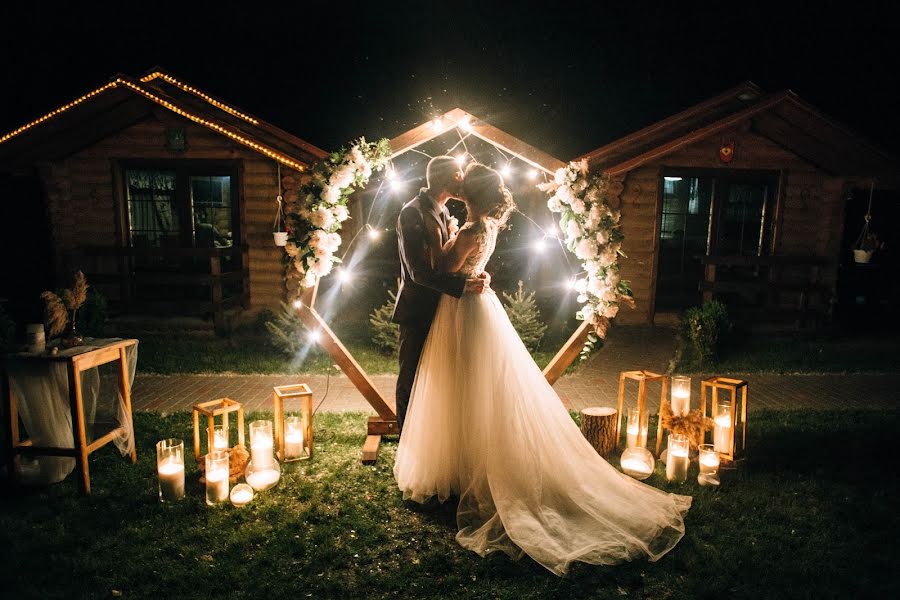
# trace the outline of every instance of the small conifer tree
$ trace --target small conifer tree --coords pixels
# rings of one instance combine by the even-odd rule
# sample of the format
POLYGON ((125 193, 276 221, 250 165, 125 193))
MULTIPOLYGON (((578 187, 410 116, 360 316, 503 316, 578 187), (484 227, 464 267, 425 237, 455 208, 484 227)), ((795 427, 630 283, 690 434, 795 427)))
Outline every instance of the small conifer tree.
POLYGON ((523 287, 523 283, 520 279, 517 292, 513 295, 503 292, 506 302, 504 306, 513 326, 530 352, 534 352, 539 346, 547 327, 541 320, 540 313, 534 300, 535 292, 525 293, 523 287))
POLYGON ((399 348, 399 325, 391 321, 391 317, 396 303, 396 294, 393 290, 388 290, 389 300, 370 314, 371 336, 372 342, 386 354, 396 355, 399 348))

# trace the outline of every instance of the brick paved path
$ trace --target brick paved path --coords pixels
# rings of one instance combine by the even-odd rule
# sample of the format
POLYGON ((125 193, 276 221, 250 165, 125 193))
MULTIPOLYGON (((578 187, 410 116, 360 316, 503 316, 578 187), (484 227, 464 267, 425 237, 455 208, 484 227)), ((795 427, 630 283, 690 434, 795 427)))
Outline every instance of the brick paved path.
MULTIPOLYGON (((221 397, 228 397, 243 402, 247 411, 262 410, 271 411, 272 386, 303 382, 308 383, 315 394, 314 401, 323 412, 375 412, 342 373, 328 378, 324 375, 177 375, 171 376, 138 374, 133 389, 134 410, 162 412, 189 411, 193 404, 221 397)), ((894 408, 900 405, 900 373, 875 375, 848 374, 798 375, 715 373, 746 379, 749 383, 749 410, 894 408)), ((589 406, 615 406, 619 373, 624 370, 644 369, 664 374, 675 349, 674 331, 667 328, 620 326, 612 328, 605 346, 574 374, 563 377, 553 386, 567 407, 576 410, 589 406)), ((394 399, 395 375, 371 375, 371 380, 391 405, 394 399)), ((658 412, 659 388, 650 386, 648 393, 649 410, 658 412)), ((700 375, 692 378, 693 406, 699 407, 700 375)))

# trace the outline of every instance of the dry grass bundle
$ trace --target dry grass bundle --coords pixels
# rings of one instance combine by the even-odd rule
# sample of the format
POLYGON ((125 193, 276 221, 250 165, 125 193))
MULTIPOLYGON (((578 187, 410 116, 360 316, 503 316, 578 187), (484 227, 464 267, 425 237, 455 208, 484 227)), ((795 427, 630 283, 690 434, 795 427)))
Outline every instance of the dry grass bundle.
MULTIPOLYGON (((238 479, 243 476, 250 458, 249 453, 245 447, 241 445, 237 445, 229 449, 229 479, 231 484, 236 483, 238 479)), ((201 456, 198 465, 201 475, 200 482, 205 484, 205 456, 201 456)))
POLYGON ((685 416, 680 416, 676 417, 672 411, 670 403, 662 402, 660 410, 660 417, 663 428, 672 432, 685 435, 688 439, 692 449, 696 449, 702 442, 702 434, 705 429, 711 429, 715 426, 712 419, 708 417, 704 417, 699 410, 694 410, 690 412, 685 416))
POLYGON ((61 291, 61 296, 49 291, 45 291, 40 294, 45 303, 44 312, 50 338, 60 334, 65 328, 69 318, 69 314, 74 312, 83 305, 87 298, 88 285, 83 272, 79 271, 75 273, 72 287, 61 291))

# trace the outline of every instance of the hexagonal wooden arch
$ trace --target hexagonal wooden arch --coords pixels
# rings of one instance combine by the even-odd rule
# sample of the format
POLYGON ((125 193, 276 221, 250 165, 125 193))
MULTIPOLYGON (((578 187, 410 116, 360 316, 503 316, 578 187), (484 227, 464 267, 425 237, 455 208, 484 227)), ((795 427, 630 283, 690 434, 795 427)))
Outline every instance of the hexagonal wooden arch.
MULTIPOLYGON (((366 442, 363 449, 362 462, 369 465, 376 461, 381 437, 398 433, 395 410, 388 403, 359 364, 314 308, 318 285, 303 291, 298 310, 301 318, 307 327, 320 332, 320 343, 376 412, 378 416, 369 418, 366 442)), ((441 135, 454 128, 458 128, 491 144, 508 154, 552 175, 558 168, 565 167, 566 163, 547 154, 460 109, 456 108, 436 119, 420 125, 390 140, 393 158, 411 150, 441 135)), ((589 332, 589 324, 585 322, 580 325, 542 372, 548 382, 553 384, 580 353, 589 332)))

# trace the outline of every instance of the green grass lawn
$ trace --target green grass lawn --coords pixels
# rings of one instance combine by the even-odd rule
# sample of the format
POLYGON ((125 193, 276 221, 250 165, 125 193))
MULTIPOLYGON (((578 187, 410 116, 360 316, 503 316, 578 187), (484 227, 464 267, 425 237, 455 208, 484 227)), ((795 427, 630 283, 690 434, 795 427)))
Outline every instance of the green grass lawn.
POLYGON ((720 488, 701 488, 691 478, 681 486, 666 483, 662 464, 645 483, 695 497, 686 519, 686 537, 656 564, 641 560, 610 567, 576 564, 566 578, 558 578, 526 557, 515 563, 500 553, 484 559, 456 545, 453 503, 425 508, 401 500, 391 472, 397 444, 388 439, 375 466, 360 465, 365 414, 316 415, 316 456, 308 463, 286 465, 278 486, 260 494, 246 508, 206 507, 192 456, 188 458, 188 494, 182 502, 164 506, 158 502, 153 443, 166 436, 191 440, 190 414, 136 414, 138 464, 129 464, 108 445, 90 457, 93 496, 80 497, 72 476, 58 485, 0 498, 0 582, 6 598, 394 598, 801 598, 898 597, 900 585, 893 571, 900 556, 896 539, 900 523, 896 507, 900 484, 895 463, 896 432, 900 426, 900 411, 853 413, 753 413, 749 421, 748 461, 737 471, 725 472, 720 488))
MULTIPOLYGON (((300 359, 287 356, 274 348, 261 336, 236 335, 229 337, 203 336, 179 336, 154 334, 137 336, 140 342, 138 367, 140 372, 161 374, 223 372, 265 374, 326 373, 334 364, 334 360, 319 345, 311 345, 308 353, 300 359)), ((368 332, 357 329, 348 328, 338 336, 345 346, 364 370, 370 374, 396 374, 398 370, 398 360, 396 356, 385 354, 373 345, 368 337, 368 332)), ((533 356, 540 367, 546 366, 563 343, 554 339, 547 339, 533 356)))
POLYGON ((740 337, 736 340, 724 343, 720 358, 712 364, 701 366, 688 355, 683 355, 677 368, 678 372, 695 373, 716 371, 738 373, 871 373, 900 372, 900 336, 892 332, 879 334, 812 335, 790 334, 772 334, 758 333, 740 337))

